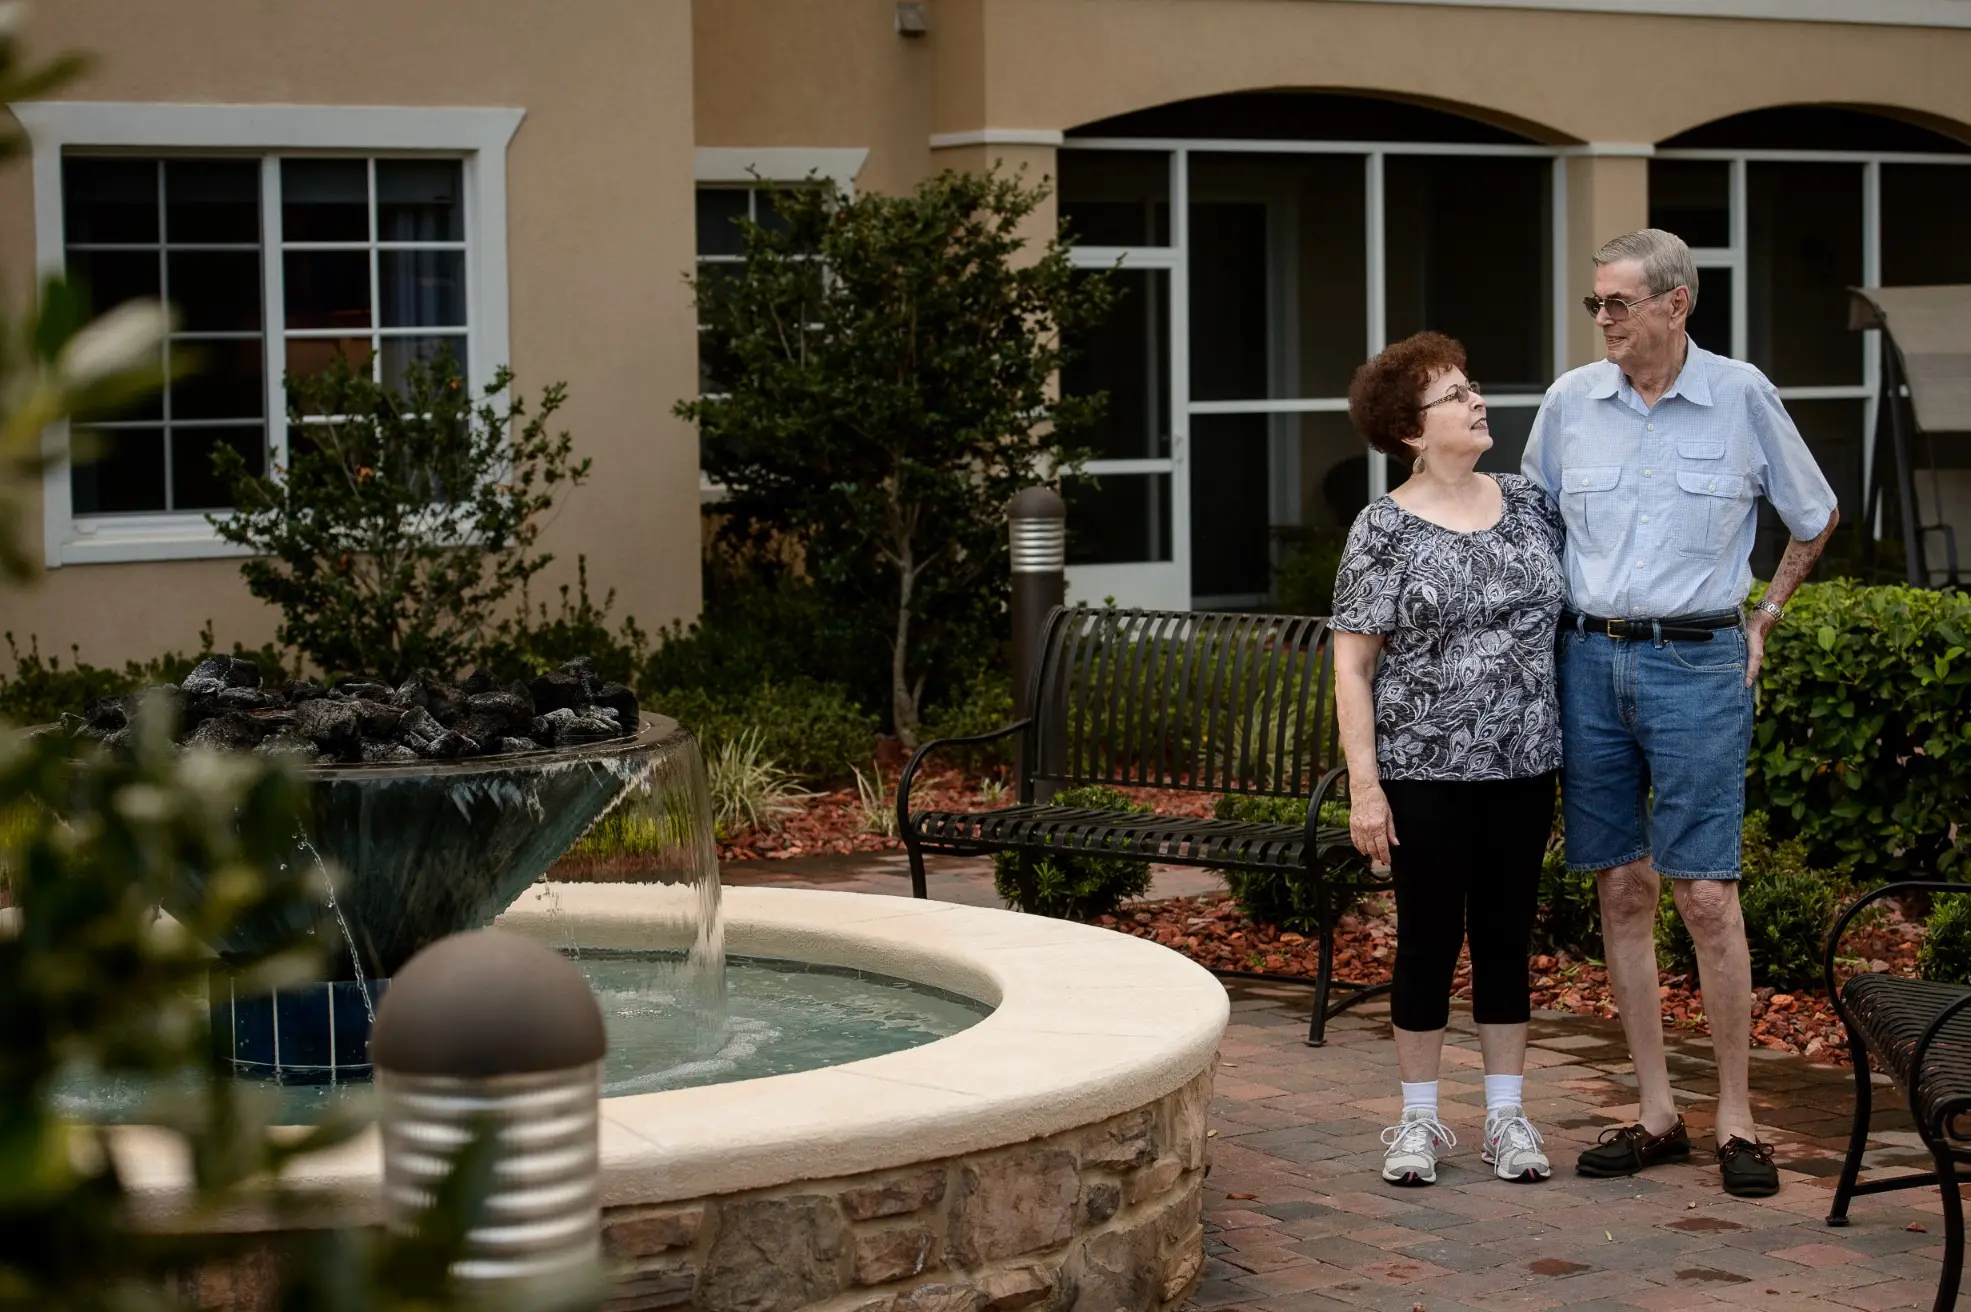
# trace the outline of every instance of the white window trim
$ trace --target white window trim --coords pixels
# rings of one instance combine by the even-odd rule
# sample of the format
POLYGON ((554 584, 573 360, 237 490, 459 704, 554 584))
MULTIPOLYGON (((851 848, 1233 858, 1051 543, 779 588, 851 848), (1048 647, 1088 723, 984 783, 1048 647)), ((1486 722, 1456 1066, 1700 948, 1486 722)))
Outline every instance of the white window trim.
POLYGON ((734 147, 697 147, 694 153, 694 181, 702 185, 732 184, 749 185, 764 182, 801 182, 814 175, 831 182, 853 195, 854 184, 869 156, 868 148, 734 147))
MULTIPOLYGON (((467 373, 479 385, 510 357, 506 216, 506 150, 526 111, 515 108, 440 107, 428 108, 41 101, 9 105, 31 142, 37 276, 58 274, 66 267, 61 164, 64 151, 71 147, 171 151, 246 151, 447 152, 463 156, 470 297, 467 373)), ((51 569, 66 565, 236 557, 246 552, 220 539, 200 512, 77 521, 72 514, 68 470, 57 464, 44 477, 44 564, 51 569)), ((58 425, 45 434, 44 446, 52 455, 66 448, 66 425, 58 425)))
MULTIPOLYGON (((1715 18, 1971 29, 1971 16, 1962 0, 1426 0, 1430 4, 1441 6, 1715 18)), ((1351 3, 1415 5, 1419 0, 1347 0, 1351 3)))

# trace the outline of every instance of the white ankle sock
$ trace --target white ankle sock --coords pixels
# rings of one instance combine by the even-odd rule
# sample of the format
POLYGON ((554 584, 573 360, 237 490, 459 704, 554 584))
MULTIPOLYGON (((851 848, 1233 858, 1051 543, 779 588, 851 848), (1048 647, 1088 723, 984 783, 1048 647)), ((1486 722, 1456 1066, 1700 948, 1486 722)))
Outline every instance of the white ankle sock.
POLYGON ((1425 1082, 1400 1082, 1403 1098, 1405 1115, 1418 1110, 1426 1111, 1435 1119, 1438 1109, 1438 1080, 1425 1082))
POLYGON ((1499 1112, 1502 1108, 1523 1106, 1523 1075, 1497 1075, 1488 1073, 1483 1077, 1488 1118, 1499 1112))

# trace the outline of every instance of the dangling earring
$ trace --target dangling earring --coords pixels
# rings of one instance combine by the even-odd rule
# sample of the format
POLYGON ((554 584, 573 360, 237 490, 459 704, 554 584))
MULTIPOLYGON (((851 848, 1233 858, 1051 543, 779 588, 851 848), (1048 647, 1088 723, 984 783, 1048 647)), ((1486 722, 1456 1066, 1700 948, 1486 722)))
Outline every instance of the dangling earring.
POLYGON ((1424 454, 1420 452, 1415 458, 1411 466, 1413 475, 1419 475, 1425 471, 1425 458, 1424 454))

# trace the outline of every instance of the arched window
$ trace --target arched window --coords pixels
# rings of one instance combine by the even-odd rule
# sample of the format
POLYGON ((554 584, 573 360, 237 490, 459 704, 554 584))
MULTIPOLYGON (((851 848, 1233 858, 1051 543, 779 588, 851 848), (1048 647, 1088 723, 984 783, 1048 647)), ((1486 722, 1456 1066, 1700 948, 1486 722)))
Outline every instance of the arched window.
MULTIPOLYGON (((1757 365, 1774 382, 1850 516, 1858 511, 1865 464, 1873 458, 1876 400, 1882 382, 1877 335, 1848 330, 1849 287, 1971 282, 1971 245, 1963 240, 1964 215, 1971 212, 1971 145, 1934 127, 1858 108, 1802 105, 1756 110, 1699 126, 1660 143, 1650 165, 1650 222, 1683 235, 1698 254, 1701 291, 1690 327, 1695 341, 1757 365)), ((1753 564, 1755 572, 1769 571, 1784 543, 1784 531, 1766 511, 1753 564)))
POLYGON ((1356 512, 1390 480, 1347 423, 1345 391, 1355 366, 1383 345, 1429 327, 1462 339, 1494 410, 1495 447, 1482 467, 1514 471, 1541 393, 1557 372, 1555 162, 1561 148, 1539 127, 1393 99, 1317 92, 1265 91, 1178 102, 1092 123, 1068 133, 1059 157, 1060 214, 1087 268, 1120 267, 1118 310, 1063 377, 1070 390, 1109 392, 1109 414, 1094 439, 1096 483, 1071 488, 1071 551, 1077 595, 1179 606, 1240 606, 1277 602, 1276 573, 1285 568, 1321 586, 1332 580, 1331 553, 1356 512))

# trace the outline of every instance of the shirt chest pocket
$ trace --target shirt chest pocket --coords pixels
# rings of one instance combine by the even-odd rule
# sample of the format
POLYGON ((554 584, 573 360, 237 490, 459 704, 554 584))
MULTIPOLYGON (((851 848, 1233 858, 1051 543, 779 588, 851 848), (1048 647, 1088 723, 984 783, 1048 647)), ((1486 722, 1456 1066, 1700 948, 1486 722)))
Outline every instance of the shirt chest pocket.
POLYGON ((1678 547, 1681 554, 1717 558, 1729 546, 1746 520, 1748 482, 1744 476, 1719 470, 1677 470, 1681 520, 1678 533, 1678 547))
POLYGON ((1562 471, 1561 507, 1569 538, 1590 545, 1611 546, 1617 533, 1615 495, 1623 473, 1620 465, 1568 467, 1562 471))

